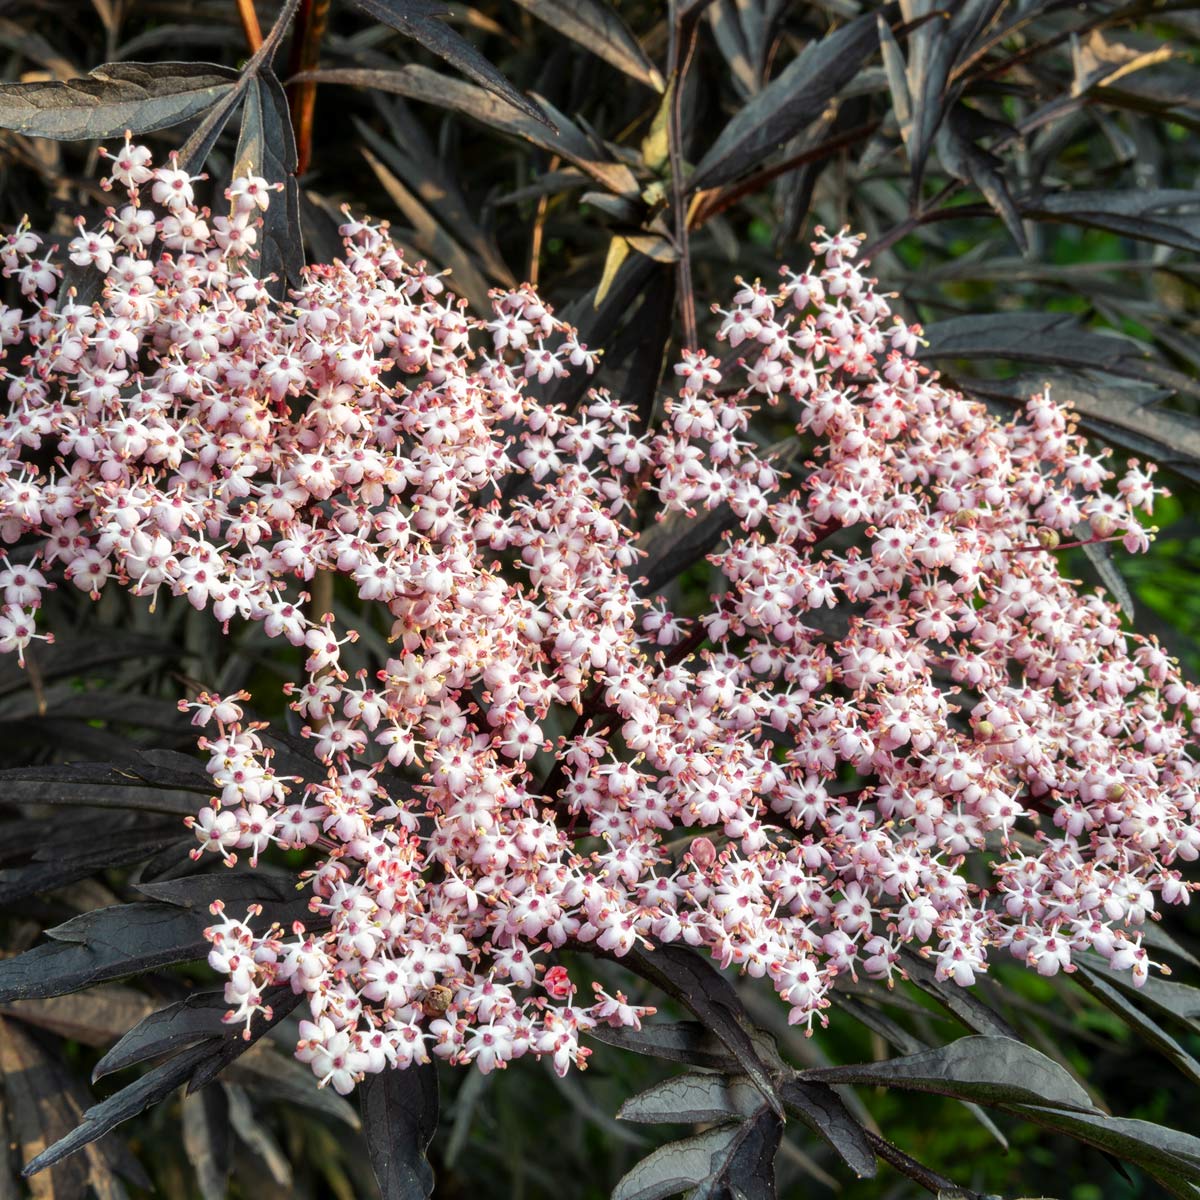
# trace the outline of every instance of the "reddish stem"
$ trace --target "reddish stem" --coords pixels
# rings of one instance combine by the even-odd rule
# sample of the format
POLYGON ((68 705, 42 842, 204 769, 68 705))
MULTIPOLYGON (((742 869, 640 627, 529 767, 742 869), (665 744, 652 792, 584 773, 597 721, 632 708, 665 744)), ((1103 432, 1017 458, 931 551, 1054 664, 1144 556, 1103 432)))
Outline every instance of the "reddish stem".
MULTIPOLYGON (((289 76, 316 69, 319 62, 320 50, 328 19, 330 0, 301 0, 292 40, 289 61, 289 76)), ((297 148, 297 175, 302 175, 308 168, 311 161, 316 83, 310 79, 289 85, 288 96, 297 148)))
POLYGON ((262 31, 254 5, 254 0, 236 0, 239 18, 241 23, 246 41, 251 53, 255 53, 261 48, 263 40, 262 31))

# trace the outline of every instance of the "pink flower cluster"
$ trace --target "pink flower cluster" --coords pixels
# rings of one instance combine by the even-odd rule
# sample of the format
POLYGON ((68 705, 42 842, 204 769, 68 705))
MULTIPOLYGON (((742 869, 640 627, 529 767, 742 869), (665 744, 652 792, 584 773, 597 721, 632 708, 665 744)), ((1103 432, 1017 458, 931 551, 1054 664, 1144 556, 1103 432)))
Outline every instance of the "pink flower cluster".
POLYGON ((645 1011, 600 990, 584 1004, 555 952, 583 944, 618 958, 635 946, 682 941, 771 984, 799 1024, 823 1020, 836 981, 859 974, 891 983, 907 945, 956 983, 969 986, 999 949, 1048 976, 1089 950, 1145 979, 1144 922, 1190 894, 1178 868, 1200 854, 1194 733, 1200 730, 1200 694, 1153 641, 1124 632, 1114 605, 1061 576, 1055 552, 1070 539, 1148 542, 1132 511, 1153 504, 1152 469, 1132 462, 1117 481, 1046 394, 1006 424, 911 359, 920 331, 901 323, 856 263, 857 239, 818 231, 815 263, 772 288, 742 281, 717 335, 730 354, 684 353, 661 423, 646 431, 620 399, 593 389, 575 410, 545 401, 542 387, 597 358, 529 287, 494 293, 491 320, 473 318, 435 275, 404 263, 384 227, 348 220, 343 259, 313 267, 281 303, 251 269, 266 183, 235 179, 226 216, 196 206, 190 177, 131 143, 108 159, 128 201, 70 243, 70 259, 105 274, 102 301, 79 305, 27 227, 0 244, 5 276, 16 277, 30 309, 0 308, 9 405, 0 425, 0 537, 33 552, 4 567, 0 648, 26 650, 43 590, 55 575, 94 596, 112 582, 144 597, 177 596, 221 622, 253 622, 302 650, 305 676, 287 691, 326 778, 310 784, 277 773, 263 725, 244 714, 245 694, 191 701, 215 795, 191 822, 202 850, 255 863, 268 846, 314 847, 309 922, 288 930, 221 913, 208 934, 235 1022, 252 1022, 270 988, 288 984, 309 1006, 297 1054, 342 1093, 364 1074, 437 1056, 490 1070, 528 1053, 582 1066, 580 1034, 600 1021, 635 1026, 645 1011), (644 552, 720 508, 732 528, 710 558, 726 582, 699 618, 678 615, 644 586, 644 552), (335 574, 341 596, 387 629, 391 649, 374 674, 342 666, 353 632, 311 615, 305 587, 318 571, 335 574), (764 449, 760 425, 796 429, 783 451, 764 449))

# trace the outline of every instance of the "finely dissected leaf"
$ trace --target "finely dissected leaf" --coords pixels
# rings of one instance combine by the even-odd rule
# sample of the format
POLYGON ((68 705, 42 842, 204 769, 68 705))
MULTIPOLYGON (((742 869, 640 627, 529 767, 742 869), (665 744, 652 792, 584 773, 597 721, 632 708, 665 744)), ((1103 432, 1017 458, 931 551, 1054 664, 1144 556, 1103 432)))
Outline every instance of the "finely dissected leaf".
POLYGON ((764 158, 790 137, 798 133, 819 116, 831 98, 853 77, 879 46, 875 15, 869 14, 856 19, 819 41, 810 42, 801 55, 732 118, 700 161, 688 182, 692 189, 710 188, 727 182, 751 167, 760 165, 764 158))
MULTIPOLYGON (((152 660, 178 658, 179 648, 161 639, 108 630, 102 638, 75 637, 58 639, 53 644, 30 647, 26 654, 27 661, 33 660, 44 683, 59 679, 77 680, 90 674, 109 676, 116 672, 101 669, 137 662, 149 664, 152 660)), ((30 690, 30 674, 10 655, 0 662, 0 694, 30 690)))
POLYGON ((231 1144, 228 1104, 224 1091, 219 1088, 209 1088, 199 1093, 185 1096, 182 1105, 182 1128, 185 1153, 194 1170, 203 1200, 222 1200, 226 1195, 227 1180, 230 1169, 230 1154, 231 1144))
POLYGON ((115 1072, 209 1038, 222 1037, 230 1032, 223 1019, 230 1006, 221 991, 206 991, 194 995, 149 1014, 128 1030, 97 1063, 92 1074, 93 1081, 115 1072))
POLYGON ((236 87, 209 110, 191 133, 179 152, 180 166, 190 171, 198 170, 204 163, 230 118, 259 72, 271 68, 280 43, 298 8, 300 0, 284 0, 274 24, 259 48, 249 60, 238 77, 236 87))
POLYGON ((617 1112, 618 1119, 643 1123, 712 1123, 750 1115, 762 1105, 762 1095, 746 1077, 707 1073, 690 1073, 662 1081, 626 1101, 617 1112))
POLYGON ((1012 1038, 993 1036, 968 1036, 942 1046, 886 1061, 849 1066, 810 1069, 801 1073, 802 1080, 862 1084, 926 1091, 990 1105, 1019 1104, 1044 1105, 1090 1111, 1093 1107, 1089 1096, 1066 1071, 1043 1054, 1012 1038))
MULTIPOLYGON (((658 389, 666 367, 673 324, 676 272, 663 270, 656 273, 644 292, 642 302, 634 319, 630 321, 622 338, 627 334, 633 345, 625 378, 619 393, 627 404, 634 407, 644 425, 648 425, 653 413, 658 389)), ((615 347, 608 360, 610 366, 621 360, 615 347)))
POLYGON ((454 173, 443 161, 429 140, 421 123, 413 117, 403 101, 395 101, 384 109, 391 133, 390 139, 382 136, 364 122, 356 120, 355 126, 364 142, 404 183, 445 228, 453 231, 455 238, 472 251, 489 275, 504 286, 516 287, 516 280, 500 253, 491 234, 478 223, 458 186, 454 173))
POLYGON ((362 1119, 372 1166, 383 1200, 424 1200, 433 1193, 434 1175, 424 1154, 437 1127, 439 1108, 437 1074, 433 1063, 424 1063, 401 1070, 389 1070, 368 1076, 359 1087, 362 1119))
MULTIPOLYGON (((646 256, 632 253, 623 262, 601 300, 595 290, 585 293, 563 309, 560 316, 578 329, 581 341, 591 346, 608 346, 615 332, 628 317, 631 306, 642 293, 648 280, 659 268, 646 256)), ((572 412, 594 381, 583 372, 574 372, 565 378, 554 381, 543 393, 546 403, 562 405, 572 412)))
POLYGON ((479 52, 472 44, 438 18, 446 13, 445 6, 433 0, 350 0, 354 5, 377 20, 399 31, 454 67, 537 122, 550 126, 550 122, 538 104, 521 95, 479 52))
POLYGON ((1095 1146, 1121 1160, 1137 1164, 1161 1181, 1180 1180, 1193 1185, 1200 1184, 1200 1137, 1141 1120, 1109 1116, 1100 1112, 1083 1113, 1057 1109, 1051 1106, 1014 1105, 1012 1111, 1044 1126, 1095 1146))
POLYGON ((279 1050, 271 1041, 259 1040, 256 1045, 225 1068, 222 1074, 223 1082, 241 1084, 257 1098, 272 1102, 282 1101, 311 1110, 356 1130, 361 1126, 360 1117, 353 1105, 331 1088, 314 1087, 312 1069, 279 1050))
POLYGON ((575 41, 628 75, 659 91, 663 91, 663 79, 622 19, 605 0, 516 0, 520 5, 564 36, 575 41))
POLYGON ((48 932, 53 937, 77 923, 87 922, 87 929, 77 927, 71 940, 54 940, 0 962, 0 1001, 59 995, 97 983, 201 956, 207 948, 201 932, 208 922, 194 914, 162 905, 146 903, 115 906, 88 914, 48 932))
POLYGON ((202 932, 212 921, 207 906, 220 895, 235 912, 238 906, 264 900, 264 920, 292 921, 307 913, 306 899, 278 881, 252 873, 227 873, 146 884, 139 890, 159 901, 118 905, 87 912, 45 932, 51 941, 0 962, 0 1002, 64 994, 101 982, 204 956, 208 949, 202 932))
POLYGON ((1194 253, 1200 252, 1200 201, 1195 190, 1164 188, 1132 188, 1119 190, 1074 190, 1022 197, 1019 201, 1020 209, 1027 215, 1111 231, 1135 239, 1167 245, 1194 253))
MULTIPOLYGON (((284 919, 267 916, 266 908, 272 907, 307 912, 308 892, 299 889, 293 879, 280 873, 272 874, 261 868, 255 870, 218 870, 178 879, 160 881, 140 885, 136 890, 149 898, 172 906, 190 909, 209 917, 209 907, 214 900, 221 899, 231 911, 248 904, 257 902, 264 903, 264 919, 284 919)), ((64 930, 75 922, 59 927, 64 930)))
POLYGON ((182 790, 194 794, 212 795, 212 784, 203 767, 196 759, 170 751, 152 750, 139 753, 124 762, 84 762, 23 766, 0 771, 0 797, 6 798, 10 787, 26 784, 44 784, 51 788, 70 786, 101 788, 108 787, 127 788, 137 786, 182 790))
MULTIPOLYGON (((911 1034, 885 1013, 870 1005, 861 1003, 847 995, 838 1000, 838 1010, 857 1020, 904 1054, 912 1054, 928 1048, 926 1043, 911 1034)), ((968 1101, 959 1101, 1006 1151, 1009 1146, 1008 1140, 988 1114, 977 1105, 968 1101)), ((970 1012, 970 1021, 958 1016, 970 1028, 976 1028, 977 1015, 970 1012)), ((897 1005, 899 998, 893 995, 887 995, 886 1002, 893 1006, 897 1005)), ((863 1136, 865 1131, 860 1127, 859 1136, 863 1136)), ((921 1009, 917 1007, 913 1011, 920 1013, 921 1009)))
POLYGON ((274 196, 264 216, 257 245, 258 257, 249 260, 249 269, 258 277, 274 274, 282 281, 299 282, 304 260, 300 231, 296 146, 286 94, 273 72, 264 67, 249 86, 244 103, 239 139, 234 159, 233 178, 254 174, 266 179, 269 184, 283 184, 283 197, 274 196))
POLYGON ((1103 979, 1139 1002, 1200 1032, 1200 988, 1164 979, 1152 972, 1141 986, 1134 984, 1129 974, 1112 970, 1099 955, 1087 954, 1080 957, 1079 966, 1091 977, 1103 979))
POLYGON ((959 316, 932 324, 925 330, 928 345, 920 350, 919 357, 931 359, 1004 359, 1090 369, 1191 391, 1196 385, 1190 378, 1152 358, 1143 344, 1123 335, 1086 329, 1073 314, 1024 312, 959 316))
POLYGON ((750 1021, 733 985, 706 960, 686 947, 666 944, 647 952, 636 947, 617 961, 653 982, 688 1008, 729 1050, 775 1112, 782 1117, 782 1106, 775 1085, 748 1032, 750 1021))
MULTIPOLYGON (((71 1131, 90 1101, 86 1090, 62 1063, 17 1025, 0 1020, 0 1079, 2 1077, 6 1128, 13 1147, 23 1160, 71 1131)), ((123 1147, 94 1147, 85 1160, 59 1165, 43 1185, 32 1189, 36 1198, 69 1200, 76 1196, 116 1197, 125 1194, 113 1173, 114 1166, 126 1175, 133 1168, 132 1180, 145 1187, 150 1182, 123 1147)), ((15 1197, 16 1189, 3 1194, 15 1197)))
POLYGON ((742 97, 749 97, 761 88, 766 35, 771 15, 757 0, 723 0, 708 9, 706 14, 716 43, 728 65, 733 84, 742 97))
POLYGON ((623 1027, 597 1026, 587 1031, 587 1036, 602 1043, 640 1054, 712 1069, 728 1071, 736 1067, 737 1061, 728 1049, 722 1044, 697 1021, 645 1023, 640 1030, 623 1027))
POLYGON ((997 15, 1002 6, 1000 0, 967 0, 951 10, 949 20, 927 21, 912 34, 908 74, 909 89, 913 99, 913 125, 907 145, 912 175, 912 196, 918 197, 927 158, 947 112, 957 101, 961 86, 950 86, 951 72, 959 59, 997 15))
POLYGON ((980 191, 1001 218, 1017 246, 1024 254, 1029 249, 1021 221, 1021 217, 1002 172, 1003 161, 995 155, 977 145, 967 130, 961 107, 955 107, 950 113, 938 131, 935 142, 938 158, 944 168, 959 180, 970 184, 980 191))
POLYGON ((1151 457, 1161 466, 1168 467, 1200 483, 1200 420, 1191 414, 1163 408, 1154 402, 1170 394, 1164 389, 1148 389, 1130 386, 1096 372, 1082 371, 1069 375, 1057 372, 1002 381, 971 381, 970 390, 985 397, 999 399, 1008 404, 1023 404, 1031 393, 1048 383, 1057 402, 1071 404, 1078 413, 1084 426, 1103 440, 1151 457))
POLYGON ((912 125, 912 100, 909 90, 905 59, 888 22, 882 14, 877 14, 877 29, 884 68, 892 103, 896 124, 902 140, 907 144, 911 137, 912 125))
POLYGON ((187 1080, 189 1076, 215 1049, 210 1041, 186 1050, 178 1056, 155 1068, 104 1101, 84 1111, 82 1123, 27 1164, 22 1173, 27 1176, 37 1173, 98 1139, 119 1124, 130 1119, 167 1096, 187 1080))
POLYGON ((416 244, 419 250, 450 269, 456 290, 466 297, 477 311, 487 311, 489 286, 465 250, 438 222, 431 211, 422 204, 395 175, 366 145, 360 151, 392 201, 413 227, 416 244))
POLYGON ((439 73, 418 64, 408 64, 396 70, 382 70, 354 68, 317 70, 298 74, 294 79, 382 90, 458 112, 510 135, 524 139, 572 163, 614 193, 638 193, 638 183, 629 168, 602 155, 581 130, 555 110, 552 115, 558 128, 551 128, 533 119, 503 99, 483 89, 439 73))
POLYGON ((985 1004, 971 991, 949 981, 938 979, 935 970, 916 954, 906 948, 902 953, 902 964, 906 974, 913 984, 934 998, 966 1027, 976 1033, 994 1035, 1006 1038, 1018 1038, 1018 1034, 1006 1020, 985 1004))
MULTIPOLYGON (((196 793, 158 788, 143 784, 135 785, 101 782, 77 782, 68 778, 57 780, 17 779, 9 783, 4 777, 6 772, 0 772, 0 804, 9 805, 28 804, 67 805, 102 808, 123 808, 181 815, 194 812, 203 802, 197 800, 196 793)), ((106 764, 94 765, 112 771, 106 764)), ((17 768, 14 773, 20 774, 23 769, 17 768)))
POLYGON ((1200 1063, 1172 1036, 1100 975, 1081 963, 1074 977, 1107 1007, 1114 1012, 1144 1040, 1161 1053, 1194 1083, 1200 1084, 1200 1063))
POLYGON ((638 540, 638 548, 646 554, 641 570, 646 580, 645 589, 647 594, 655 593, 689 566, 705 556, 717 546, 723 535, 737 523, 737 517, 726 503, 696 519, 672 516, 644 531, 638 540))
POLYGON ((691 1194, 697 1200, 714 1200, 718 1197, 745 1196, 749 1200, 771 1200, 775 1196, 774 1161, 782 1133, 782 1120, 769 1107, 760 1103, 750 1116, 736 1122, 723 1124, 687 1139, 670 1143, 656 1150, 640 1162, 621 1179, 612 1193, 612 1200, 656 1200, 695 1188, 691 1194))
POLYGON ((127 129, 141 134, 175 125, 198 115, 231 93, 237 80, 237 72, 217 64, 172 62, 164 63, 112 63, 96 68, 85 77, 64 82, 0 83, 0 127, 29 136, 66 140, 121 137, 127 129))
POLYGON ((738 1200, 776 1200, 775 1162, 783 1131, 783 1119, 763 1105, 756 1115, 741 1123, 729 1154, 713 1166, 710 1176, 692 1193, 692 1200, 723 1200, 726 1196, 738 1200))
POLYGON ((782 1085, 781 1095, 787 1108, 797 1113, 813 1131, 829 1143, 847 1165, 859 1177, 874 1177, 876 1170, 876 1156, 861 1124, 854 1117, 832 1087, 825 1084, 791 1080, 782 1085))
POLYGON ((102 817, 94 822, 88 822, 78 832, 89 836, 75 836, 69 839, 53 835, 39 849, 34 862, 22 867, 0 871, 0 903, 9 903, 28 896, 53 890, 89 876, 99 870, 132 865, 179 841, 179 831, 175 823, 149 822, 145 829, 112 828, 113 821, 102 817))
MULTIPOLYGON (((293 1173, 290 1163, 267 1128, 257 1118, 244 1089, 226 1082, 222 1088, 227 1100, 230 1125, 241 1141, 265 1163, 273 1178, 289 1195, 293 1179, 293 1173)), ((215 1089, 206 1089, 198 1095, 205 1095, 215 1089)))
POLYGON ((227 1035, 217 1042, 213 1053, 197 1066, 188 1083, 188 1094, 194 1093, 210 1082, 228 1066, 251 1049, 272 1029, 288 1017, 300 1003, 301 995, 292 991, 291 986, 283 985, 271 989, 264 994, 263 1000, 270 1015, 260 1015, 237 1036, 227 1035))
POLYGON ((621 1179, 613 1190, 611 1200, 657 1200, 685 1191, 710 1178, 713 1172, 713 1164, 729 1153, 738 1137, 739 1127, 733 1124, 725 1124, 686 1139, 673 1142, 659 1148, 638 1163, 621 1179))

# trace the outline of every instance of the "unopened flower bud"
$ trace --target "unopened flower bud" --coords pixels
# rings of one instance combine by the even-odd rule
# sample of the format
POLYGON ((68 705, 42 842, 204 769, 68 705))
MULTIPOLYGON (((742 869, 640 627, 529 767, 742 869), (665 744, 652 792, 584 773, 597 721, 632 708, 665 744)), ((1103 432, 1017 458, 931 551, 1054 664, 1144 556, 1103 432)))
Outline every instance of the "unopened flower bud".
POLYGON ((1036 539, 1039 545, 1045 549, 1051 550, 1057 548, 1060 543, 1060 536, 1055 529, 1044 527, 1037 530, 1036 535, 1036 539))
POLYGON ((712 865, 718 855, 714 843, 707 837, 701 836, 693 839, 690 846, 689 854, 696 866, 702 869, 706 869, 712 865))

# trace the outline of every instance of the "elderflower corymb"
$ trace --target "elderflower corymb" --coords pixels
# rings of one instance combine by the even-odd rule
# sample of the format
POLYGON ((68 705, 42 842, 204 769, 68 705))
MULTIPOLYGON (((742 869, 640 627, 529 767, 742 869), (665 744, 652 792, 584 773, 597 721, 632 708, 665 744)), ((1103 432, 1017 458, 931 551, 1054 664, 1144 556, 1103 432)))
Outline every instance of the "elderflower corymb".
POLYGON ((212 777, 212 800, 190 820, 200 853, 254 862, 271 846, 313 848, 308 921, 286 929, 220 911, 208 935, 235 1022, 253 1023, 270 988, 288 985, 308 1003, 297 1054, 342 1093, 365 1074, 438 1057, 491 1070, 531 1053, 563 1072, 586 1057, 579 1035, 600 1022, 636 1026, 646 1011, 601 991, 582 999, 555 952, 581 944, 618 958, 634 947, 678 941, 769 982, 803 1026, 824 1018, 836 981, 859 974, 891 982, 909 946, 947 979, 969 986, 1001 951, 1050 976, 1089 950, 1141 981, 1150 966, 1141 931, 1161 905, 1189 899, 1180 868, 1200 853, 1195 747, 1200 695, 1154 641, 1125 632, 1111 602, 1062 578, 1054 552, 1081 528, 1139 551, 1148 539, 1132 512, 1154 502, 1153 469, 1133 462, 1117 481, 1047 394, 1004 423, 911 359, 921 331, 902 324, 856 263, 857 238, 820 232, 813 263, 772 287, 741 282, 717 334, 729 353, 685 352, 660 422, 646 430, 620 398, 593 388, 576 404, 553 403, 555 381, 596 358, 529 286, 493 292, 491 319, 472 317, 437 276, 403 261, 383 226, 347 221, 342 259, 311 267, 281 302, 250 269, 268 185, 253 177, 233 181, 228 216, 195 207, 191 177, 130 144, 109 159, 128 200, 69 244, 71 261, 104 273, 103 299, 87 306, 59 293, 60 270, 24 226, 0 244, 0 259, 28 304, 0 311, 9 398, 0 433, 0 535, 20 556, 1 569, 0 647, 26 652, 43 590, 61 580, 95 597, 110 585, 190 604, 223 625, 251 621, 303 651, 304 675, 285 690, 325 777, 306 783, 275 771, 269 727, 246 716, 244 694, 187 700, 212 777), (688 620, 646 583, 647 551, 719 509, 729 531, 709 558, 725 581, 706 613, 688 620), (354 631, 308 615, 306 585, 321 571, 387 618, 391 646, 373 674, 342 667, 354 631), (754 413, 765 405, 797 432, 778 455, 761 449, 754 413))

